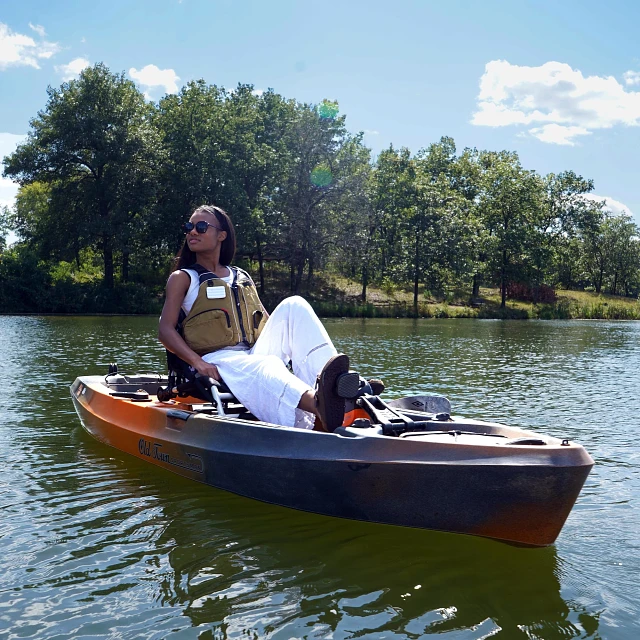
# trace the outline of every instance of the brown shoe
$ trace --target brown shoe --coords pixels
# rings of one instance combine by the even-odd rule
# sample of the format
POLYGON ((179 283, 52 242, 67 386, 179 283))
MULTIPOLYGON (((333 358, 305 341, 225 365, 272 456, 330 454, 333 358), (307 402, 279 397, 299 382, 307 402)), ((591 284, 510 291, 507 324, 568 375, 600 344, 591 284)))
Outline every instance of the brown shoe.
POLYGON ((312 430, 326 433, 327 432, 318 416, 315 416, 314 425, 312 430))
POLYGON ((344 399, 337 394, 336 387, 336 381, 339 375, 348 372, 349 368, 349 359, 347 355, 343 354, 338 354, 330 359, 325 365, 317 378, 316 389, 316 400, 319 417, 326 431, 332 432, 337 428, 342 425, 344 418, 344 399))
POLYGON ((370 379, 367 381, 372 391, 372 395, 377 395, 377 396, 381 395, 384 390, 385 390, 385 386, 383 381, 379 379, 370 379))

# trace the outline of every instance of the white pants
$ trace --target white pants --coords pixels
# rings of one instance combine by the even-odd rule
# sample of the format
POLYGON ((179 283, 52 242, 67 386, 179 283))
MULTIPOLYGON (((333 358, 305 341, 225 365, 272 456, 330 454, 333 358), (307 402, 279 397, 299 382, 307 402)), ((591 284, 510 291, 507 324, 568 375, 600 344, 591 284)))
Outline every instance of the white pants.
POLYGON ((223 380, 238 400, 260 420, 280 425, 311 429, 314 423, 314 415, 296 408, 303 394, 313 388, 318 374, 329 359, 337 353, 326 330, 306 300, 299 296, 293 296, 282 301, 269 317, 258 339, 251 349, 243 350, 222 349, 202 356, 206 362, 216 365, 223 380), (293 374, 286 366, 290 360, 292 364, 293 374))

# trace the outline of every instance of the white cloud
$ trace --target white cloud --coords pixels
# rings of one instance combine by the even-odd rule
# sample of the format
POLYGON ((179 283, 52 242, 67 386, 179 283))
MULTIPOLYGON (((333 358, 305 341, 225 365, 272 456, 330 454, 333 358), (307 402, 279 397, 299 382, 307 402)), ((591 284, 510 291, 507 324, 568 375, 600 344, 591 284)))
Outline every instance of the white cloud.
POLYGON ((375 136, 379 135, 379 131, 375 130, 369 130, 365 129, 364 132, 365 135, 370 135, 375 136))
POLYGON ((67 64, 59 65, 55 66, 55 71, 61 75, 63 81, 69 81, 77 77, 84 68, 90 66, 89 60, 80 57, 71 61, 67 64))
POLYGON ((252 92, 253 95, 259 97, 263 95, 264 91, 263 89, 254 89, 252 92))
POLYGON ((592 133, 583 127, 575 126, 567 126, 555 124, 548 124, 541 127, 529 129, 529 133, 543 142, 572 146, 576 143, 572 140, 575 136, 588 135, 592 133))
POLYGON ((631 86, 640 84, 640 72, 636 71, 628 71, 623 74, 625 82, 628 86, 631 86))
POLYGON ((583 198, 599 203, 605 202, 605 210, 611 213, 612 215, 617 216, 624 214, 633 215, 633 214, 627 206, 620 202, 610 197, 593 194, 585 194, 583 198))
MULTIPOLYGON (((591 134, 594 130, 610 128, 617 125, 640 126, 640 92, 628 90, 613 77, 583 76, 581 71, 572 69, 568 64, 557 62, 548 62, 538 67, 518 66, 502 60, 488 62, 481 80, 477 111, 473 115, 472 124, 495 127, 514 125, 542 125, 528 129, 530 134, 544 142, 568 145, 574 144, 574 137, 591 134)), ((627 72, 624 77, 627 85, 636 84, 635 72, 627 72)), ((640 72, 636 82, 640 83, 640 72)))
POLYGON ((39 25, 33 25, 30 21, 28 25, 33 31, 35 31, 40 37, 44 38, 45 36, 45 30, 43 26, 39 25))
POLYGON ((150 91, 159 87, 163 88, 166 93, 177 93, 178 89, 177 81, 180 79, 173 69, 167 69, 161 70, 155 65, 149 64, 139 70, 132 68, 129 71, 129 75, 135 80, 140 83, 145 90, 145 95, 147 99, 151 99, 150 91))
MULTIPOLYGON (((59 45, 42 39, 38 42, 29 36, 12 31, 6 24, 0 22, 0 71, 11 66, 29 66, 37 69, 40 68, 38 62, 41 59, 48 59, 61 49, 59 45)), ((42 27, 30 25, 43 39, 44 36, 44 30, 42 27)))

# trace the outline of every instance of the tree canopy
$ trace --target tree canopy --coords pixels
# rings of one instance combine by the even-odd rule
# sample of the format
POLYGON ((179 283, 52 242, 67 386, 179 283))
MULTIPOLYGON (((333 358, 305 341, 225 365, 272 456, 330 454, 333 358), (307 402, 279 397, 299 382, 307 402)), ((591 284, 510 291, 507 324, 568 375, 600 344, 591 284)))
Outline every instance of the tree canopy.
POLYGON ((114 73, 101 63, 85 69, 77 79, 48 90, 45 107, 31 120, 28 139, 4 160, 4 175, 20 183, 15 206, 0 216, 0 236, 13 229, 20 241, 9 250, 3 240, 0 251, 7 266, 27 257, 47 273, 74 272, 100 273, 105 289, 132 283, 161 285, 183 238, 179 226, 199 204, 214 203, 229 211, 237 228, 239 258, 255 262, 260 290, 266 290, 264 264, 275 261, 288 270, 289 291, 297 293, 311 286, 319 269, 358 281, 363 302, 371 285, 411 287, 416 311, 422 294, 446 297, 453 291, 466 291, 471 299, 478 296, 480 284, 500 286, 503 306, 515 290, 549 287, 586 288, 637 297, 640 290, 640 250, 638 229, 628 215, 612 216, 602 204, 586 197, 594 189, 594 182, 569 170, 544 176, 523 167, 515 152, 458 148, 449 136, 415 152, 390 146, 373 158, 360 133, 351 133, 337 102, 302 103, 269 90, 262 93, 243 83, 231 91, 199 80, 188 83, 178 92, 151 103, 123 73, 114 73))

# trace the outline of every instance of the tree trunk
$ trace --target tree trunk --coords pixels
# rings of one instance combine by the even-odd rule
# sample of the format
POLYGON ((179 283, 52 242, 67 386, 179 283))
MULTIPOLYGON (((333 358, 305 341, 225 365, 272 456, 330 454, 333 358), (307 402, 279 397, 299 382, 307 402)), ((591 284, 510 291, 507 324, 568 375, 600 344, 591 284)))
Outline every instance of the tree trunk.
POLYGON ((362 287, 361 298, 363 303, 366 303, 367 299, 368 272, 368 268, 366 262, 362 268, 362 287))
POLYGON ((506 277, 507 255, 507 251, 503 249, 503 255, 501 273, 501 308, 506 308, 506 277))
POLYGON ((473 275, 472 292, 472 298, 475 299, 479 297, 479 292, 481 279, 480 274, 476 273, 473 275))
POLYGON ((109 237, 105 235, 103 238, 103 250, 104 272, 104 283, 107 288, 112 289, 114 288, 114 272, 113 251, 109 237))
POLYGON ((309 260, 308 261, 308 266, 307 285, 308 289, 311 289, 313 279, 314 271, 313 256, 310 256, 309 260))
POLYGON ((596 289, 596 293, 600 294, 601 293, 603 278, 604 269, 605 268, 601 267, 599 273, 599 277, 596 283, 595 282, 596 289))
POLYGON ((301 284, 306 260, 305 259, 305 252, 301 250, 298 260, 297 268, 296 272, 295 281, 294 294, 299 295, 300 288, 300 284, 301 284))
POLYGON ((103 245, 104 277, 104 283, 107 288, 114 289, 114 270, 112 238, 108 230, 109 209, 107 202, 104 196, 102 182, 98 180, 97 186, 98 190, 98 209, 102 222, 103 233, 102 237, 103 245))
POLYGON ((122 254, 122 282, 125 283, 129 281, 129 271, 130 255, 128 250, 124 250, 122 254))
POLYGON ((419 270, 419 242, 417 237, 416 240, 415 255, 414 278, 414 290, 413 303, 414 313, 417 318, 418 315, 418 289, 420 273, 419 270))
POLYGON ((262 248, 259 236, 256 234, 256 249, 259 266, 259 293, 262 297, 264 294, 264 264, 262 252, 262 248))

